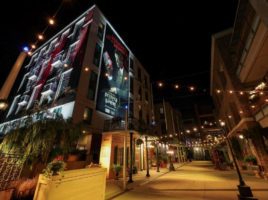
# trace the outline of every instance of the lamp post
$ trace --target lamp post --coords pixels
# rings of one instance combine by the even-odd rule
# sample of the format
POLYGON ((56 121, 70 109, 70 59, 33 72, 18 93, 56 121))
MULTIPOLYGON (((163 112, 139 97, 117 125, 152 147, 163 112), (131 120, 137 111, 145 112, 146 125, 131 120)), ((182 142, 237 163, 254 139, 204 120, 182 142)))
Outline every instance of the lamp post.
POLYGON ((169 171, 175 171, 175 169, 172 162, 172 158, 171 160, 173 153, 174 155, 174 152, 170 150, 171 151, 167 151, 167 155, 168 153, 169 155, 170 162, 169 171))
POLYGON ((159 143, 160 142, 156 141, 156 151, 157 165, 157 172, 160 172, 159 167, 159 150, 158 149, 159 143))
POLYGON ((148 151, 148 136, 145 136, 146 148, 146 160, 147 168, 146 166, 147 170, 146 177, 150 177, 149 170, 149 164, 148 151))
POLYGON ((239 185, 237 186, 239 191, 238 199, 241 200, 252 199, 257 200, 257 198, 253 198, 253 195, 251 190, 249 186, 246 185, 243 179, 241 174, 237 163, 236 158, 234 155, 231 145, 231 143, 225 130, 225 123, 223 120, 220 124, 222 128, 224 134, 226 138, 228 146, 229 146, 230 150, 236 169, 239 179, 239 185))

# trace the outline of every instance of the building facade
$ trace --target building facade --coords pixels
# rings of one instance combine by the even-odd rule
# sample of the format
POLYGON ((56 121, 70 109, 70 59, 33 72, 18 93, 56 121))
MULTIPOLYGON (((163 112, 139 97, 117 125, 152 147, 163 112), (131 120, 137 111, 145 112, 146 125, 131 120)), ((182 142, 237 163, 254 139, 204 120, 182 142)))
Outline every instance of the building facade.
POLYGON ((129 121, 138 124, 150 125, 152 122, 152 98, 150 84, 150 77, 148 73, 109 22, 97 7, 93 6, 76 19, 32 53, 28 60, 21 70, 22 78, 19 82, 19 84, 14 86, 15 95, 9 98, 10 105, 3 117, 0 126, 0 131, 5 133, 18 126, 23 126, 26 115, 31 115, 34 121, 41 120, 46 117, 53 118, 60 114, 65 119, 72 117, 73 123, 84 121, 87 125, 84 131, 86 134, 85 138, 80 140, 78 146, 84 146, 90 155, 90 161, 99 162, 102 133, 112 130, 109 121, 116 121, 123 125, 125 118, 125 113, 127 108, 129 121))
POLYGON ((211 93, 216 109, 217 121, 226 121, 226 129, 228 136, 235 140, 239 147, 243 158, 248 155, 253 155, 257 158, 257 162, 264 170, 267 174, 268 169, 267 142, 267 131, 263 131, 267 126, 266 109, 267 103, 266 98, 268 97, 266 76, 268 68, 268 26, 267 19, 268 3, 265 1, 253 1, 240 1, 236 15, 235 23, 233 28, 223 31, 212 36, 211 59, 211 93), (259 127, 258 133, 254 128, 259 127))

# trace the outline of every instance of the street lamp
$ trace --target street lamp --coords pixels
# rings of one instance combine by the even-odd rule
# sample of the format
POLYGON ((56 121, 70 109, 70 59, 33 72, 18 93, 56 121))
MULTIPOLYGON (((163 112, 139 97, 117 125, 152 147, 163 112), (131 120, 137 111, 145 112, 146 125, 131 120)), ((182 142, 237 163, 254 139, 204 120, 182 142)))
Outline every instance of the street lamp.
POLYGON ((171 158, 174 153, 174 152, 170 150, 171 151, 167 151, 167 155, 168 153, 169 155, 170 162, 169 171, 175 171, 175 169, 173 165, 172 160, 171 158))
POLYGON ((7 100, 1 99, 0 102, 0 111, 5 111, 8 106, 8 104, 7 100))
POLYGON ((229 146, 231 154, 233 159, 239 179, 239 183, 238 188, 239 192, 238 199, 240 200, 249 199, 253 199, 257 200, 257 198, 252 198, 253 196, 252 192, 249 186, 246 185, 243 179, 238 166, 237 163, 236 159, 234 155, 230 141, 225 130, 225 122, 223 121, 221 121, 220 124, 222 128, 224 134, 226 138, 228 146, 229 146))

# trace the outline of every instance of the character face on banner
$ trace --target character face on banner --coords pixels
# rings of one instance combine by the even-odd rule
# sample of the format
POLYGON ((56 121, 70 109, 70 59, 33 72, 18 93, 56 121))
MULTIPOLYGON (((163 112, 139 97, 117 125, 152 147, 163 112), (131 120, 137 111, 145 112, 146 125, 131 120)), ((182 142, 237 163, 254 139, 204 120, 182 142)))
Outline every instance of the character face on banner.
POLYGON ((128 104, 128 78, 124 78, 128 76, 128 65, 129 53, 127 49, 107 24, 103 54, 103 60, 101 68, 101 76, 99 82, 99 87, 97 105, 97 109, 105 113, 113 116, 117 116, 124 117, 124 106, 128 104))

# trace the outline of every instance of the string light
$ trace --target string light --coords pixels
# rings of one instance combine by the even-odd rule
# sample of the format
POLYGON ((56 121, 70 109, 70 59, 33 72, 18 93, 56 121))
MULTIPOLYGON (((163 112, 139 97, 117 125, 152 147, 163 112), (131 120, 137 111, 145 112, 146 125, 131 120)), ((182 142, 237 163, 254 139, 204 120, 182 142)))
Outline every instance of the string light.
POLYGON ((231 119, 233 117, 230 115, 228 115, 228 118, 231 119))
POLYGON ((31 47, 32 49, 36 49, 36 45, 34 44, 32 44, 31 47))
POLYGON ((128 80, 128 77, 126 76, 125 75, 124 80, 128 80))
POLYGON ((54 25, 55 24, 55 20, 53 18, 49 18, 48 22, 50 25, 54 25))
POLYGON ((265 102, 268 102, 268 99, 265 99, 265 102))
POLYGON ((38 38, 39 40, 43 40, 44 38, 45 37, 41 34, 38 34, 38 38))
POLYGON ((190 91, 194 91, 195 89, 195 87, 194 86, 190 86, 189 89, 190 91))
POLYGON ((175 89, 179 89, 179 85, 177 84, 175 84, 174 87, 175 89))
POLYGON ((66 63, 65 62, 63 66, 65 67, 68 67, 68 64, 66 63))
POLYGON ((215 91, 219 94, 220 92, 221 94, 221 90, 218 89, 218 90, 215 91))
POLYGON ((255 107, 255 105, 251 105, 251 108, 254 109, 255 107))
POLYGON ((242 91, 240 91, 239 94, 242 95, 245 93, 242 91))
POLYGON ((264 93, 265 92, 260 92, 260 95, 263 95, 264 93))
POLYGON ((233 91, 231 90, 228 92, 231 94, 233 94, 233 91))
POLYGON ((163 83, 161 82, 159 82, 158 85, 159 87, 163 87, 163 83))
POLYGON ((238 112, 241 114, 243 114, 243 111, 241 110, 238 112))
POLYGON ((89 69, 87 66, 85 69, 86 72, 90 70, 89 69))

